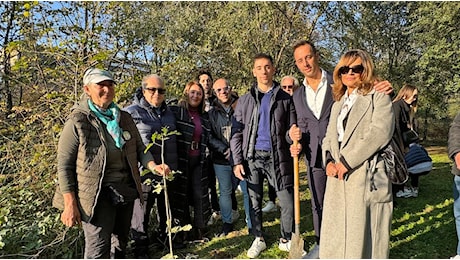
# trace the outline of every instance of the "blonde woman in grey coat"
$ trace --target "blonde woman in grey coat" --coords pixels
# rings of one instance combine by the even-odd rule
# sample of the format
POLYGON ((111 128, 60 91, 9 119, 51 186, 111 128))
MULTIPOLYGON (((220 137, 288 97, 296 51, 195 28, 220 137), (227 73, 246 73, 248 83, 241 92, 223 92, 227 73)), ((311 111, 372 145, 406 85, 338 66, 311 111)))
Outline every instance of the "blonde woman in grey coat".
POLYGON ((333 73, 334 80, 333 91, 335 102, 332 108, 330 120, 322 146, 323 152, 323 160, 326 166, 327 182, 325 193, 321 237, 320 258, 389 258, 389 243, 393 204, 392 199, 391 184, 384 170, 384 163, 380 156, 373 156, 388 144, 391 139, 394 129, 394 118, 390 96, 375 91, 373 87, 375 80, 373 62, 368 54, 361 50, 351 50, 344 54, 341 58, 333 73))

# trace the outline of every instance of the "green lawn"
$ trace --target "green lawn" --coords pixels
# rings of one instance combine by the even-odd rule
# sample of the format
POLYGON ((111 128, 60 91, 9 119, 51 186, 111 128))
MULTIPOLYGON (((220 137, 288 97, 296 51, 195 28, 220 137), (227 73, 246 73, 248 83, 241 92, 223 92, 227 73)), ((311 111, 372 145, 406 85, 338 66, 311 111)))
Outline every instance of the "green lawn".
MULTIPOLYGON (((452 209, 452 181, 453 177, 450 173, 450 162, 447 156, 445 147, 426 147, 434 161, 434 168, 430 174, 420 177, 419 198, 396 199, 398 205, 394 212, 392 229, 390 258, 420 258, 425 259, 442 258, 446 259, 456 254, 457 239, 452 209)), ((254 238, 248 234, 244 218, 244 212, 241 194, 237 194, 239 200, 240 218, 235 225, 235 231, 224 238, 218 238, 213 235, 220 231, 220 222, 210 227, 207 235, 210 239, 208 243, 191 244, 185 249, 174 251, 178 258, 247 258, 246 253, 254 238)), ((312 223, 312 218, 308 187, 305 174, 305 166, 301 162, 301 230, 307 252, 314 243, 314 235, 312 223)), ((288 258, 288 253, 278 250, 278 240, 280 231, 279 222, 279 212, 264 214, 264 230, 266 234, 267 250, 263 251, 258 258, 288 258)), ((150 257, 159 258, 169 253, 153 244, 150 249, 150 257)))

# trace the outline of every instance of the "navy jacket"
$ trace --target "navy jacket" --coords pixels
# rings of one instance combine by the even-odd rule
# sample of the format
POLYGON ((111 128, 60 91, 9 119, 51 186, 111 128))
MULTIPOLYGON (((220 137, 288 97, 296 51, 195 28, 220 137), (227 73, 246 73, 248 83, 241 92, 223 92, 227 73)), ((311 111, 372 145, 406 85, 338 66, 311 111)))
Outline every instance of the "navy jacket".
MULTIPOLYGON (((292 100, 289 94, 280 89, 279 84, 275 82, 273 93, 270 103, 270 135, 272 148, 271 150, 274 162, 274 169, 276 180, 276 189, 277 191, 292 187, 293 183, 293 160, 289 152, 290 140, 288 136, 288 132, 291 126, 296 123, 296 115, 292 100)), ((254 159, 255 145, 258 125, 260 102, 258 97, 259 92, 255 84, 247 94, 243 95, 239 99, 233 115, 232 126, 232 135, 230 144, 232 155, 232 165, 236 165, 240 164, 247 165, 247 161, 254 159)))
MULTIPOLYGON (((161 133, 163 127, 167 126, 170 132, 176 130, 176 118, 164 101, 158 113, 153 106, 152 106, 144 99, 141 88, 136 90, 132 104, 124 109, 126 111, 131 114, 132 117, 141 136, 143 142, 146 146, 153 141, 151 139, 152 134, 156 132, 161 133)), ((170 135, 166 141, 165 139, 164 155, 165 163, 169 166, 171 170, 177 170, 178 168, 177 143, 175 135, 170 135)), ((161 164, 161 147, 158 145, 153 145, 149 150, 153 156, 156 164, 161 164)), ((149 174, 142 176, 142 180, 149 178, 157 181, 161 181, 163 177, 149 173, 149 174)), ((157 144, 161 144, 160 141, 156 141, 157 144)))
POLYGON ((306 156, 307 161, 310 167, 314 166, 320 168, 324 167, 321 162, 322 152, 321 145, 322 147, 322 141, 325 135, 329 121, 332 106, 334 102, 332 94, 332 88, 333 80, 332 76, 328 72, 327 77, 327 87, 325 97, 319 120, 315 116, 312 110, 308 107, 306 99, 306 87, 303 85, 293 93, 293 100, 297 116, 297 123, 302 132, 302 140, 301 138, 302 149, 306 156))

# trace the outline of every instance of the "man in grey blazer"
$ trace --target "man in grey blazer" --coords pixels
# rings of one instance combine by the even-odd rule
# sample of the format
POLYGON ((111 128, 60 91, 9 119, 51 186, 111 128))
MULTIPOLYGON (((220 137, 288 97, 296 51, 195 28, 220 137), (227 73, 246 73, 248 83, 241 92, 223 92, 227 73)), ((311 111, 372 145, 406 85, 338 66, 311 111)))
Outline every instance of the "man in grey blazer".
MULTIPOLYGON (((312 42, 302 40, 294 44, 293 49, 293 53, 296 66, 305 77, 300 87, 293 95, 293 100, 297 116, 297 128, 293 128, 289 133, 292 140, 299 139, 299 146, 295 148, 291 148, 291 153, 299 153, 302 148, 308 163, 307 175, 309 187, 311 195, 311 201, 313 216, 313 223, 315 232, 316 244, 312 250, 307 254, 306 258, 313 259, 319 259, 319 246, 323 204, 327 178, 322 160, 322 151, 321 149, 322 141, 326 133, 333 101, 331 84, 333 84, 332 75, 319 67, 319 54, 312 42)), ((376 84, 374 88, 379 92, 383 92, 388 94, 393 91, 391 84, 387 81, 383 81, 376 84)))

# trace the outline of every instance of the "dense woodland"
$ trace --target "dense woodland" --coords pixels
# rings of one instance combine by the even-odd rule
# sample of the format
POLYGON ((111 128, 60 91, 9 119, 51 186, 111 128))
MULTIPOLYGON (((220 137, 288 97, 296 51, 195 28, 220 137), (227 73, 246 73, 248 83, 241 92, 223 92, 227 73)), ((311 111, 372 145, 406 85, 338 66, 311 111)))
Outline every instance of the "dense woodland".
POLYGON ((56 182, 56 148, 58 138, 70 108, 82 93, 82 75, 89 66, 106 68, 113 72, 118 80, 116 102, 122 106, 128 103, 143 76, 154 72, 165 78, 168 89, 168 98, 178 97, 186 83, 201 68, 208 68, 215 78, 225 77, 240 94, 244 93, 252 83, 252 58, 256 53, 263 52, 273 55, 277 69, 276 80, 289 73, 303 79, 296 69, 292 55, 292 44, 299 39, 310 40, 316 44, 321 56, 320 65, 331 72, 342 53, 352 48, 362 48, 372 55, 380 77, 391 81, 396 92, 405 82, 418 86, 420 93, 418 115, 420 131, 424 141, 446 145, 448 126, 457 109, 460 70, 460 4, 455 2, 207 2, 10 2, 2 1, 0 8, 0 257, 37 257, 42 258, 81 257, 82 237, 77 229, 66 230, 60 222, 58 212, 50 206, 56 182))

